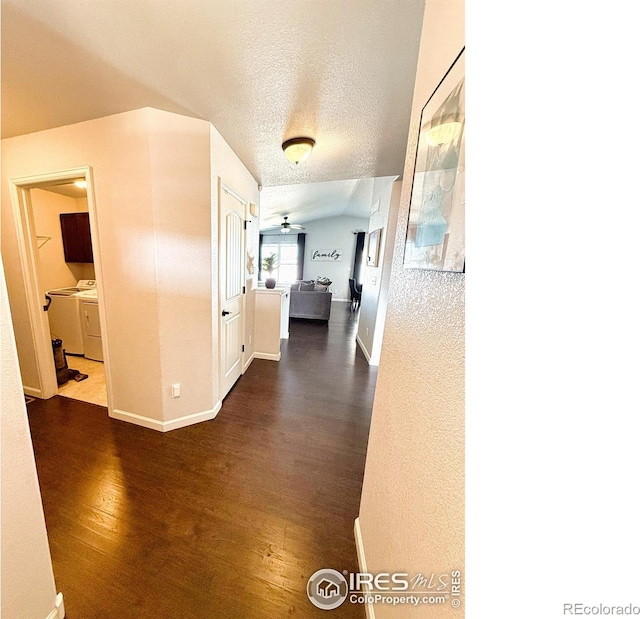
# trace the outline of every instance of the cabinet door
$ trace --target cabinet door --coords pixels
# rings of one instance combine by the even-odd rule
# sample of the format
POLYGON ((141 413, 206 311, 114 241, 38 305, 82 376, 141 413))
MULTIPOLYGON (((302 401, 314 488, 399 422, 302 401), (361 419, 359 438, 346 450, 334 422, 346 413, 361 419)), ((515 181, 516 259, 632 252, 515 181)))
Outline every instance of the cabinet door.
POLYGON ((98 303, 86 301, 82 301, 81 305, 82 309, 81 313, 83 318, 83 330, 86 335, 96 337, 101 337, 101 332, 99 318, 99 307, 98 303))
POLYGON ((67 262, 92 263, 93 259, 89 218, 89 213, 85 212, 78 213, 64 213, 60 214, 60 218, 65 260, 67 262))

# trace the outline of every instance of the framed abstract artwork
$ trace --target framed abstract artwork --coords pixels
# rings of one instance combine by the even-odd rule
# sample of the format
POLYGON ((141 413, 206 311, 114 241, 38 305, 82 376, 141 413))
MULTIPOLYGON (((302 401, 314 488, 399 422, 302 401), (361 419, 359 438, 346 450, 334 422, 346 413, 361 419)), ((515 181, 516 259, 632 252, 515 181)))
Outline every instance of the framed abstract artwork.
POLYGON ((412 188, 404 256, 404 267, 422 269, 455 272, 464 272, 465 268, 465 74, 464 47, 422 110, 412 188))

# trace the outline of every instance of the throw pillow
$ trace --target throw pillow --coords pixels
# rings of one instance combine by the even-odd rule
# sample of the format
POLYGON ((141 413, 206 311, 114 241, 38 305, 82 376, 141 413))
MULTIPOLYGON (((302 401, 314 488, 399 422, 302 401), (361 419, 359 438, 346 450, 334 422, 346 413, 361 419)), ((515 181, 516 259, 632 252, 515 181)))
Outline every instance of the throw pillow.
POLYGON ((304 283, 304 282, 300 284, 300 291, 311 291, 315 290, 315 284, 313 283, 304 283))
POLYGON ((314 287, 315 291, 325 292, 328 291, 329 286, 327 285, 316 282, 314 287))

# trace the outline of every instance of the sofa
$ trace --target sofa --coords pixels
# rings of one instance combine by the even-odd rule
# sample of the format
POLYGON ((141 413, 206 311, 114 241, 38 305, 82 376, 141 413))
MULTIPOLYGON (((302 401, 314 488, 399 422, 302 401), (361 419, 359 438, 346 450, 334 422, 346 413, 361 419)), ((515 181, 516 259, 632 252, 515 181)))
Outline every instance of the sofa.
POLYGON ((326 321, 330 320, 332 293, 328 289, 328 285, 324 285, 311 281, 299 281, 292 283, 290 291, 290 306, 289 315, 293 318, 313 319, 326 321))

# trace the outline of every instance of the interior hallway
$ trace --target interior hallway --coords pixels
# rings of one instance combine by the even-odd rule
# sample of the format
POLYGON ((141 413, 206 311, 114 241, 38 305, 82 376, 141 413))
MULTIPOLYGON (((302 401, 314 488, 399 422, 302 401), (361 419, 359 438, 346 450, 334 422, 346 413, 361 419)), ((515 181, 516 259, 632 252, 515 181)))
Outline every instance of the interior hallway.
MULTIPOLYGON (((68 619, 179 617, 183 619, 302 617, 325 617, 327 612, 313 607, 306 597, 307 578, 321 567, 357 571, 353 526, 358 514, 376 372, 366 362, 355 341, 357 318, 344 303, 333 303, 330 325, 291 319, 289 340, 283 342, 281 362, 255 360, 227 397, 217 419, 164 434, 108 418, 105 408, 61 397, 29 403, 28 410, 57 587, 64 595, 68 619)), ((365 617, 364 608, 347 602, 331 613, 331 617, 365 617)))

